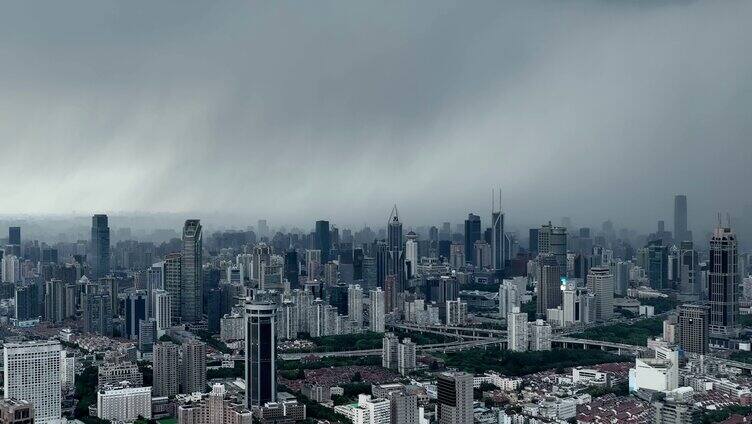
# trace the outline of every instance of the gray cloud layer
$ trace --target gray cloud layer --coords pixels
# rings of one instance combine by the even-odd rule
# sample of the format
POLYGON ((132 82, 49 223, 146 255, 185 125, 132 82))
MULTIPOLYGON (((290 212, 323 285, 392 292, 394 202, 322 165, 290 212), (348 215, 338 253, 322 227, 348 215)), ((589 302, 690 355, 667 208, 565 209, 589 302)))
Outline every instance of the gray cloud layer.
POLYGON ((118 211, 223 212, 278 223, 306 223, 323 216, 344 224, 383 222, 395 202, 407 220, 421 222, 456 221, 470 210, 487 214, 491 186, 502 186, 510 222, 530 224, 567 215, 579 222, 613 220, 645 228, 660 217, 670 221, 673 193, 688 193, 693 223, 711 223, 716 210, 738 211, 748 200, 747 186, 751 177, 752 135, 752 3, 748 1, 494 1, 458 2, 433 0, 412 2, 185 2, 21 2, 4 5, 0 20, 0 137, 2 152, 0 207, 3 213, 118 211))

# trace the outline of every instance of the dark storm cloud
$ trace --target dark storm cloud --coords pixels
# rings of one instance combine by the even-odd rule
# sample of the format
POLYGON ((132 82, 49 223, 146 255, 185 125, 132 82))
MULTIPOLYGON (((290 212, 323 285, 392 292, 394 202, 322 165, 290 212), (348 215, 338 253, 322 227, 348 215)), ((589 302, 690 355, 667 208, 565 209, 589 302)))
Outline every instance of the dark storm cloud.
POLYGON ((582 223, 607 219, 645 227, 660 217, 669 220, 673 193, 688 193, 693 223, 710 222, 716 209, 735 211, 748 201, 742 189, 752 176, 749 164, 752 154, 752 59, 750 55, 752 3, 744 1, 714 2, 550 1, 490 2, 180 2, 23 2, 6 4, 0 19, 0 138, 3 148, 1 208, 4 213, 119 211, 222 212, 279 223, 306 223, 322 216, 341 223, 382 222, 395 202, 406 220, 420 223, 459 218, 470 210, 487 214, 491 186, 502 186, 510 223, 530 224, 567 215, 582 223))

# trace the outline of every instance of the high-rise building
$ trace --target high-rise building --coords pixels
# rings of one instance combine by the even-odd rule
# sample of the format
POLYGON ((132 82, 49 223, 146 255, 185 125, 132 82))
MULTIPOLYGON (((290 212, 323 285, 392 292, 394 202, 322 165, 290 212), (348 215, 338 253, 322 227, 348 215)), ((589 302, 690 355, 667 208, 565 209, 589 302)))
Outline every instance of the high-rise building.
POLYGON ((321 263, 326 263, 330 260, 331 240, 329 221, 321 220, 315 222, 315 248, 321 252, 321 263))
POLYGON ((437 375, 437 415, 439 424, 465 424, 473 422, 473 375, 468 373, 460 372, 449 373, 445 372, 437 375))
POLYGON ((369 299, 370 305, 369 311, 370 317, 369 323, 371 332, 384 332, 385 326, 385 293, 379 288, 375 289, 370 291, 369 299))
POLYGON ((9 227, 9 231, 8 244, 11 245, 21 245, 21 228, 16 226, 11 226, 9 227))
POLYGON ((181 319, 184 322, 199 322, 203 317, 202 309, 203 301, 202 236, 202 227, 199 220, 195 219, 185 221, 183 232, 183 243, 181 273, 180 307, 181 319))
POLYGON ((492 266, 494 270, 503 270, 505 267, 505 260, 506 256, 505 251, 504 234, 504 220, 505 216, 501 206, 501 190, 499 190, 499 197, 498 210, 496 209, 495 194, 493 194, 491 220, 491 238, 492 262, 492 266))
POLYGON ((15 285, 15 319, 18 321, 26 321, 40 318, 42 314, 42 300, 40 294, 40 288, 38 284, 28 284, 24 285, 15 285))
POLYGON ((108 217, 104 214, 97 214, 92 217, 92 221, 90 245, 90 259, 92 267, 92 273, 95 278, 100 278, 106 276, 110 270, 110 230, 108 224, 108 217))
POLYGON ((475 254, 474 246, 475 242, 481 239, 481 221, 480 216, 470 213, 465 221, 464 234, 464 263, 474 263, 475 261, 474 252, 475 254))
POLYGON ((684 304, 678 308, 677 326, 678 336, 678 342, 684 351, 702 355, 707 354, 709 343, 709 325, 710 307, 705 305, 684 304))
POLYGON ((388 369, 396 369, 398 362, 398 349, 399 341, 397 336, 394 333, 386 332, 382 340, 382 367, 388 369))
POLYGON ((710 248, 708 266, 708 296, 710 308, 710 333, 727 335, 736 333, 738 329, 739 301, 739 288, 738 249, 736 237, 730 228, 719 227, 715 229, 710 241, 710 248))
POLYGON ((669 288, 668 279, 668 247, 664 245, 661 239, 653 240, 646 246, 647 250, 647 259, 646 270, 648 279, 652 288, 659 290, 669 288))
POLYGON ((252 301, 245 304, 246 326, 245 351, 245 369, 246 391, 245 404, 247 408, 260 407, 267 403, 276 401, 276 364, 275 360, 276 350, 276 335, 275 322, 276 306, 273 302, 252 301))
POLYGON ((61 377, 60 370, 61 344, 56 341, 32 341, 19 343, 5 343, 4 348, 4 397, 29 401, 34 407, 34 422, 44 424, 55 422, 61 418, 61 377))
POLYGON ((348 318, 355 331, 357 331, 362 327, 363 321, 363 290, 360 285, 349 285, 348 290, 348 318))
POLYGON ((598 321, 604 321, 610 319, 613 314, 614 284, 614 279, 608 267, 592 267, 587 277, 587 287, 589 291, 594 296, 593 313, 593 318, 598 321))
POLYGON ((589 324, 594 318, 594 296, 587 288, 577 287, 573 284, 567 284, 562 291, 563 293, 562 318, 562 325, 566 326, 576 324, 589 324))
POLYGON ((449 326, 460 326, 466 324, 467 320, 467 303, 460 300, 459 298, 455 300, 446 300, 446 324, 449 326))
POLYGON ((182 351, 182 355, 181 374, 182 378, 181 385, 181 391, 188 394, 196 392, 204 392, 207 386, 206 371, 206 344, 197 340, 188 340, 181 345, 182 351))
POLYGON ((298 260, 298 255, 296 250, 290 248, 285 254, 284 259, 284 263, 285 277, 290 284, 290 288, 294 289, 299 287, 300 264, 298 260))
POLYGON ((165 256, 164 263, 164 271, 165 289, 169 294, 171 301, 171 310, 170 314, 172 324, 179 324, 181 321, 182 303, 182 255, 179 253, 170 253, 165 256))
POLYGON ((541 226, 538 232, 538 250, 539 254, 553 254, 558 264, 566 269, 567 265, 567 229, 563 227, 552 226, 551 221, 548 224, 541 226))
POLYGON ((156 321, 157 332, 158 338, 165 334, 166 330, 171 326, 172 322, 171 314, 172 312, 172 299, 169 293, 165 290, 154 290, 152 293, 153 304, 151 310, 151 314, 156 321))
POLYGON ((530 350, 535 351, 540 351, 551 350, 551 344, 552 328, 547 322, 541 319, 536 320, 536 321, 528 323, 528 329, 530 350))
POLYGON ((419 245, 416 233, 411 231, 406 235, 407 240, 405 243, 405 265, 408 271, 405 278, 412 278, 415 274, 417 267, 419 259, 419 245))
POLYGON ((148 318, 139 322, 138 350, 142 353, 152 353, 154 344, 157 339, 157 331, 156 320, 152 318, 148 318))
POLYGON ((400 221, 397 209, 396 204, 391 213, 388 224, 387 255, 387 275, 394 275, 396 279, 396 293, 402 292, 405 282, 405 254, 403 240, 403 227, 400 221))
POLYGON ((159 342, 154 345, 153 358, 153 390, 154 396, 159 396, 172 397, 179 393, 179 346, 171 342, 159 342))
POLYGON ((151 419, 152 409, 151 396, 152 398, 152 387, 109 386, 101 389, 97 393, 97 417, 103 420, 114 422, 133 422, 140 417, 147 419, 151 419))
POLYGON ((400 374, 405 375, 415 370, 416 368, 416 344, 409 338, 405 338, 397 347, 397 369, 400 374))
POLYGON ((538 317, 544 317, 548 309, 552 308, 556 308, 562 305, 562 276, 566 274, 566 267, 562 268, 556 259, 555 255, 548 253, 541 253, 538 257, 538 291, 536 309, 538 317))
POLYGON ((105 292, 103 293, 88 293, 83 296, 83 305, 84 331, 86 332, 98 334, 106 336, 112 336, 113 332, 113 325, 112 321, 113 317, 112 304, 109 293, 105 292))
POLYGON ((506 317, 513 307, 520 307, 520 294, 517 285, 510 280, 504 280, 499 287, 499 313, 502 317, 506 317))
POLYGON ((145 320, 148 316, 148 299, 146 293, 140 291, 128 293, 125 303, 125 335, 133 340, 138 340, 139 330, 139 320, 145 320))
POLYGON ((680 298, 684 300, 689 300, 694 301, 699 300, 702 292, 699 275, 698 255, 694 248, 692 241, 682 241, 679 246, 678 255, 679 292, 680 298))
POLYGON ((530 228, 529 231, 529 242, 528 249, 531 256, 534 257, 538 255, 539 251, 538 245, 539 241, 539 228, 530 228))
POLYGON ((652 424, 698 424, 702 422, 702 411, 690 402, 682 402, 669 398, 658 400, 653 401, 652 405, 653 409, 652 414, 652 424))
POLYGON ((511 311, 507 315, 508 350, 515 351, 519 352, 528 350, 528 316, 526 312, 520 312, 520 307, 513 307, 511 311))
POLYGON ((688 230, 687 215, 687 199, 686 195, 676 195, 674 199, 674 227, 673 236, 677 243, 680 243, 684 241, 691 241, 691 234, 688 230))

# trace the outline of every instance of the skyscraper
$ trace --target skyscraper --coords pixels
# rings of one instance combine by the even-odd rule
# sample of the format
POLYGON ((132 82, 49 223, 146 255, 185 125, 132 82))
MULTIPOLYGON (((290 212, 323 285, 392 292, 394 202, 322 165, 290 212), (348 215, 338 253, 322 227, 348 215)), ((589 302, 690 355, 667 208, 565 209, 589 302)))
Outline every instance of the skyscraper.
POLYGON ((360 285, 349 285, 348 290, 348 318, 356 333, 362 327, 363 319, 363 290, 360 285))
POLYGON ((495 194, 492 201, 491 226, 491 239, 492 261, 492 266, 494 270, 503 270, 505 267, 505 260, 504 225, 504 214, 501 207, 501 190, 499 190, 499 199, 498 210, 496 210, 495 194))
POLYGON ((402 224, 399 219, 398 211, 395 205, 389 218, 388 225, 388 237, 387 244, 388 250, 387 259, 387 275, 394 275, 396 280, 396 287, 398 293, 403 290, 405 277, 404 273, 405 261, 405 253, 403 245, 403 229, 402 224))
POLYGON ((97 214, 92 217, 92 221, 90 245, 90 262, 92 266, 92 273, 94 278, 100 278, 106 276, 110 270, 110 230, 108 224, 108 217, 104 214, 97 214))
POLYGON ((668 288, 668 247, 663 244, 661 239, 651 241, 646 247, 647 249, 647 274, 651 287, 659 290, 668 288))
POLYGON ((691 235, 688 231, 687 216, 687 199, 686 195, 676 195, 674 199, 674 227, 673 236, 677 244, 686 241, 691 241, 691 235))
POLYGON ((370 291, 369 299, 370 303, 369 313, 370 321, 370 331, 375 332, 384 332, 385 328, 385 292, 378 288, 370 291))
POLYGON ((195 219, 185 221, 183 232, 183 249, 182 253, 180 297, 181 302, 181 318, 183 322, 197 322, 202 319, 203 291, 202 246, 202 227, 199 220, 195 219))
POLYGON ((590 293, 594 294, 593 316, 595 320, 602 321, 608 320, 613 314, 614 282, 614 278, 608 267, 592 267, 587 277, 587 287, 590 293))
POLYGON ((703 305, 685 304, 678 307, 677 329, 679 334, 678 337, 678 343, 684 351, 702 355, 707 354, 709 343, 709 323, 710 307, 703 305))
POLYGON ((526 351, 528 348, 528 317, 526 312, 521 312, 519 307, 515 305, 507 315, 508 349, 512 351, 526 351))
POLYGON ((171 311, 170 315, 172 324, 177 324, 181 322, 182 284, 182 255, 179 253, 170 253, 165 256, 164 263, 164 273, 165 289, 169 295, 171 300, 171 311))
POLYGON ((148 300, 146 294, 138 290, 137 292, 129 293, 126 299, 125 320, 125 335, 133 340, 138 340, 139 330, 139 320, 145 320, 148 316, 148 300))
POLYGON ((710 309, 710 332, 716 334, 734 334, 738 328, 739 302, 739 290, 738 249, 736 237, 730 228, 719 227, 715 229, 710 241, 710 247, 708 267, 708 293, 710 309))
POLYGON ((276 306, 273 302, 252 301, 245 304, 246 322, 245 353, 245 369, 246 391, 245 406, 249 408, 262 406, 268 402, 276 401, 276 364, 275 360, 276 344, 276 337, 275 320, 276 306))
POLYGON ((561 278, 566 272, 566 268, 562 269, 553 254, 547 253, 541 253, 538 258, 538 292, 536 308, 536 312, 539 317, 545 317, 546 311, 551 308, 555 308, 562 305, 562 297, 561 278))
POLYGON ((197 340, 188 340, 181 345, 182 351, 182 363, 181 368, 182 374, 181 391, 188 394, 196 392, 204 392, 207 386, 206 371, 206 344, 197 340))
POLYGON ((321 251, 321 262, 326 263, 330 260, 331 240, 329 225, 329 221, 320 220, 315 222, 315 248, 321 251))
POLYGON ((84 295, 83 307, 84 329, 85 332, 93 333, 112 337, 113 331, 112 317, 113 318, 112 304, 109 293, 105 292, 103 293, 88 293, 84 295))
POLYGON ((445 372, 437 375, 437 414, 439 424, 465 424, 473 422, 473 375, 468 373, 460 372, 449 373, 445 372))
POLYGON ((154 396, 161 396, 172 397, 179 393, 179 346, 171 342, 159 342, 154 345, 153 360, 153 390, 154 396))
POLYGON ((19 343, 5 343, 4 348, 4 397, 30 401, 34 409, 34 422, 42 424, 51 423, 61 418, 61 376, 60 372, 61 358, 61 344, 56 341, 31 341, 19 343))
POLYGON ((554 255, 558 264, 566 270, 567 262, 567 229, 563 227, 552 226, 550 221, 548 224, 541 226, 538 232, 538 250, 539 254, 549 253, 554 255))
POLYGON ((474 248, 474 244, 476 241, 481 239, 481 221, 479 216, 474 214, 470 213, 465 221, 464 233, 464 259, 465 263, 474 263, 475 260, 474 255, 475 251, 474 248))
POLYGON ((169 293, 165 290, 154 290, 152 298, 153 302, 150 315, 156 320, 157 332, 157 337, 161 337, 172 324, 171 314, 172 312, 172 299, 169 293))

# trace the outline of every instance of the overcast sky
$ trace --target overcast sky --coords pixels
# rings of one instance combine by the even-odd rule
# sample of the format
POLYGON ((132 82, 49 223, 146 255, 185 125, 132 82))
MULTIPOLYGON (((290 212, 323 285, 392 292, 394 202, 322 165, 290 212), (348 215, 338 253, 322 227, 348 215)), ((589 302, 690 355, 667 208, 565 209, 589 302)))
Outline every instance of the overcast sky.
POLYGON ((383 223, 396 202, 406 223, 457 222, 470 211, 488 215, 491 187, 502 187, 508 222, 526 225, 570 215, 576 224, 589 224, 609 219, 648 230, 661 217, 671 224, 674 193, 688 193, 691 224, 712 224, 717 210, 739 214, 749 200, 752 162, 752 1, 733 1, 439 1, 173 2, 99 1, 4 2, 0 19, 0 211, 4 214, 88 213, 125 211, 176 212, 199 216, 218 212, 269 220, 271 225, 308 223, 325 217, 342 224, 383 223))

